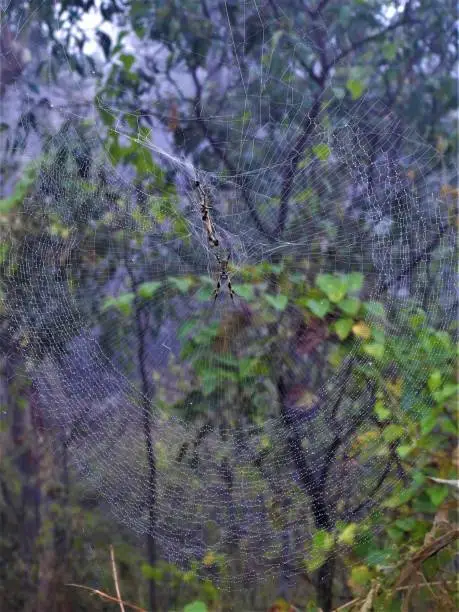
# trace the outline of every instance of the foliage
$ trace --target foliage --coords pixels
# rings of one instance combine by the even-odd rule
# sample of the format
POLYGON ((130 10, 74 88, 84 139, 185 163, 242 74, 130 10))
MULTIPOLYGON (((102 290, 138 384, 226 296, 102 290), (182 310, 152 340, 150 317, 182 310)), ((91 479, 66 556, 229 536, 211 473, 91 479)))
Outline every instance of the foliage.
MULTIPOLYGON (((123 596, 144 606, 152 583, 162 608, 199 612, 222 609, 249 609, 254 598, 273 611, 332 609, 320 586, 327 575, 337 604, 361 610, 454 609, 459 604, 454 588, 456 513, 452 484, 457 478, 457 386, 454 308, 439 297, 438 284, 448 274, 434 254, 452 247, 444 237, 455 224, 454 199, 458 190, 449 183, 457 147, 452 115, 457 106, 454 8, 451 2, 350 2, 228 3, 208 2, 90 2, 74 0, 53 4, 13 0, 2 14, 2 55, 21 58, 14 44, 39 49, 28 65, 18 61, 17 74, 8 76, 2 65, 0 94, 14 82, 16 116, 2 118, 2 178, 10 180, 19 169, 21 176, 0 200, 1 366, 0 447, 0 556, 8 561, 1 568, 0 606, 6 609, 109 609, 64 585, 70 581, 112 590, 107 544, 115 543, 123 596), (174 566, 165 550, 152 566, 137 540, 107 519, 106 509, 78 486, 66 460, 74 432, 46 433, 34 386, 44 366, 58 374, 59 359, 84 329, 98 330, 101 347, 146 399, 145 415, 154 401, 171 420, 177 415, 186 420, 191 434, 175 455, 192 483, 201 468, 206 440, 216 439, 222 483, 240 477, 222 431, 248 432, 240 442, 252 448, 254 460, 242 477, 259 486, 266 513, 266 531, 275 535, 310 516, 299 581, 290 589, 293 604, 280 597, 274 580, 238 594, 220 589, 243 557, 246 533, 233 546, 235 526, 221 502, 222 541, 214 547, 195 546, 192 530, 182 543, 184 567, 174 566), (428 244, 424 302, 367 299, 374 291, 374 271, 362 265, 375 234, 360 232, 368 203, 356 202, 357 220, 343 210, 347 198, 338 168, 331 210, 325 209, 319 188, 295 184, 285 224, 265 225, 265 219, 280 219, 282 165, 251 180, 251 169, 265 166, 266 148, 247 135, 267 125, 273 149, 300 130, 314 111, 325 126, 362 111, 362 132, 368 145, 380 120, 376 101, 398 114, 402 127, 415 126, 439 157, 426 180, 441 184, 440 205, 447 218, 439 243, 428 244), (210 311, 213 282, 207 274, 190 274, 199 258, 175 177, 177 161, 165 170, 148 144, 156 139, 159 124, 173 144, 175 156, 219 176, 238 177, 238 213, 248 208, 255 244, 283 240, 302 245, 304 226, 310 230, 311 252, 321 252, 320 262, 299 255, 233 267, 236 308, 222 308, 217 318, 210 311), (132 193, 102 170, 93 124, 77 104, 56 135, 51 118, 56 85, 65 88, 70 69, 99 115, 96 129, 116 173, 135 177, 132 193), (166 372, 143 371, 138 346, 153 353, 162 324, 178 325, 178 350, 172 353, 166 372), (96 36, 104 59, 97 59, 82 20, 89 9, 96 11, 102 22, 96 36), (313 477, 327 460, 323 477, 283 482, 298 466, 291 461, 302 453, 313 477), (339 269, 339 226, 349 238, 351 266, 339 269), (41 141, 38 163, 23 165, 31 136, 41 141), (322 401, 317 389, 335 383, 339 404, 322 401), (271 420, 284 430, 286 443, 260 427, 271 420), (192 94, 183 91, 177 73, 195 86, 192 94), (45 277, 48 299, 35 300, 45 277), (261 204, 250 197, 257 190, 269 196, 261 204), (343 483, 339 495, 330 495, 335 482, 343 483), (306 378, 297 362, 309 364, 306 378), (332 103, 328 114, 318 100, 332 103), (317 237, 327 237, 324 250, 317 237)), ((319 133, 289 158, 295 168, 320 167, 320 175, 313 184, 327 190, 333 151, 319 133)), ((416 167, 405 168, 413 143, 394 143, 394 161, 422 205, 427 232, 440 232, 430 201, 420 189, 416 167)), ((419 262, 413 253, 407 277, 417 280, 419 262)), ((159 469, 168 469, 160 442, 155 445, 159 469)), ((273 563, 259 554, 260 574, 273 563)), ((218 193, 224 207, 228 193, 218 193)))

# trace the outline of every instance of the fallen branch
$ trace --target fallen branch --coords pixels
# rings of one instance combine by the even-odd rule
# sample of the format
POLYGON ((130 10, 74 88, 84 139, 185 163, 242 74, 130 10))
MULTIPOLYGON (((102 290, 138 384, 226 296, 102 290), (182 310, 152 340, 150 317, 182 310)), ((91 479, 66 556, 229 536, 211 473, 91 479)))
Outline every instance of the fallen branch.
MULTIPOLYGON (((120 603, 119 599, 97 589, 92 588, 87 586, 74 583, 66 583, 65 586, 69 586, 86 590, 108 601, 116 603, 120 603)), ((126 601, 120 602, 125 606, 138 612, 147 612, 149 611, 136 605, 126 601)))
MULTIPOLYGON (((434 586, 442 586, 446 584, 457 584, 457 580, 451 580, 447 581, 442 581, 426 582, 422 584, 418 584, 414 587, 411 585, 398 587, 394 590, 398 592, 405 591, 415 588, 428 588, 434 586)), ((333 612, 340 612, 345 609, 357 604, 363 604, 367 599, 362 597, 358 597, 334 609, 333 612)))
POLYGON ((449 545, 459 537, 459 528, 454 528, 445 534, 437 538, 419 549, 408 562, 403 569, 397 583, 397 588, 404 586, 420 569, 423 562, 435 555, 441 550, 449 545))
POLYGON ((115 557, 113 545, 110 545, 110 554, 112 569, 113 579, 114 577, 115 588, 119 603, 121 612, 125 612, 124 606, 122 601, 121 596, 118 579, 116 565, 115 561, 115 557))

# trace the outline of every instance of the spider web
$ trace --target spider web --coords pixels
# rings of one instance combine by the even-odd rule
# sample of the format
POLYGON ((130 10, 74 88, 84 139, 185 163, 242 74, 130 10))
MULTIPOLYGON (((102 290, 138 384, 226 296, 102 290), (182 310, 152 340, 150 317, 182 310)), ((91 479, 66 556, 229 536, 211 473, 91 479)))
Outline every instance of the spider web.
MULTIPOLYGON (((161 557, 187 569, 198 559, 197 573, 234 592, 274 578, 293 585, 314 553, 311 541, 316 529, 355 520, 379 507, 370 497, 383 477, 377 499, 384 499, 401 477, 395 466, 387 472, 388 459, 377 439, 357 461, 347 457, 356 438, 374 430, 373 409, 376 398, 369 385, 346 390, 346 380, 354 366, 378 368, 378 360, 362 351, 362 340, 350 334, 346 359, 326 379, 311 366, 316 358, 327 366, 326 333, 320 317, 306 312, 288 294, 300 291, 280 280, 283 268, 301 284, 313 285, 318 275, 363 274, 365 302, 382 304, 384 310, 368 311, 365 322, 391 336, 407 333, 401 313, 416 303, 433 307, 454 300, 453 287, 440 279, 433 284, 428 273, 433 244, 438 268, 453 267, 447 227, 447 213, 440 198, 434 152, 400 124, 388 109, 366 97, 350 105, 327 91, 315 100, 288 84, 283 100, 266 94, 280 82, 266 69, 259 74, 264 86, 254 95, 244 83, 244 115, 229 112, 216 114, 203 102, 198 120, 206 137, 202 160, 220 151, 233 153, 231 167, 206 169, 165 142, 155 144, 154 131, 145 131, 143 113, 116 107, 101 94, 97 107, 110 117, 109 126, 81 127, 82 117, 67 115, 62 129, 48 140, 45 153, 36 168, 36 186, 20 213, 31 234, 20 245, 10 230, 4 307, 21 346, 40 399, 43 423, 66 445, 72 465, 87 487, 105 503, 117 519, 141 536, 153 536, 161 557), (155 179, 139 186, 131 166, 112 164, 117 146, 127 148, 134 143, 147 164, 156 164, 155 179), (252 373, 253 395, 242 389, 235 373, 266 345, 272 348, 271 366, 252 373), (209 245, 199 209, 196 179, 209 191, 212 205, 211 216, 220 244, 217 250, 209 245), (233 303, 224 282, 215 302, 212 293, 221 272, 216 256, 230 256, 231 279, 236 295, 233 303), (145 428, 148 423, 156 461, 154 525, 151 520, 151 468, 145 448, 145 428), (283 222, 279 214, 289 166, 298 147, 298 158, 286 197, 287 211, 283 222), (326 453, 342 439, 341 458, 330 466, 326 453), (329 504, 327 524, 321 518, 320 498, 329 504), (261 125, 256 107, 272 107, 261 125), (150 398, 145 399, 141 363, 147 375, 150 398), (145 294, 140 310, 132 286, 145 294), (275 372, 282 375, 283 387, 272 384, 275 372), (286 294, 289 308, 273 299, 286 294), (318 496, 316 488, 325 476, 326 486, 318 496), (300 147, 303 133, 307 132, 307 147, 300 147), (271 319, 261 316, 271 304, 271 319)), ((410 401, 421 417, 425 408, 413 387, 410 401)), ((150 116, 155 127, 161 125, 162 106, 158 104, 150 116)), ((408 360, 404 378, 409 383, 414 363, 408 360)), ((180 117, 182 124, 197 122, 195 117, 180 117)), ((439 329, 448 323, 440 314, 439 329)), ((419 348, 413 339, 411 354, 419 348)))

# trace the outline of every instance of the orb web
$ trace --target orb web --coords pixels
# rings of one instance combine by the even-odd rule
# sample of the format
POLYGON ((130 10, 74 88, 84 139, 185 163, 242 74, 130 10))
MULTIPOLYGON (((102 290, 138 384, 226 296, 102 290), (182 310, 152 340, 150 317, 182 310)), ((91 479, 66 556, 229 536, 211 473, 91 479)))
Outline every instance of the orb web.
MULTIPOLYGON (((243 590, 249 585, 282 575, 293 582, 314 553, 311 541, 317 529, 333 531, 338 522, 354 522, 374 511, 402 477, 398 457, 381 451, 381 440, 375 439, 360 456, 349 458, 355 438, 374 430, 375 389, 364 368, 379 369, 378 356, 364 350, 365 332, 348 335, 346 357, 331 365, 332 350, 340 347, 326 327, 323 294, 313 305, 302 302, 302 294, 322 279, 350 278, 347 295, 374 305, 365 312, 365 324, 377 330, 380 340, 408 333, 401 313, 420 304, 428 307, 454 299, 448 284, 430 281, 432 258, 438 267, 452 266, 451 234, 435 171, 435 153, 399 124, 391 111, 367 97, 347 105, 328 91, 314 98, 289 85, 282 100, 266 93, 280 84, 277 76, 261 71, 263 86, 255 94, 246 82, 241 107, 246 113, 213 112, 211 101, 203 102, 198 116, 180 117, 184 125, 200 124, 205 144, 201 155, 193 155, 184 135, 181 154, 170 141, 155 145, 155 130, 147 131, 142 113, 116 107, 103 93, 97 100, 107 119, 105 126, 84 125, 78 115, 68 116, 57 134, 51 137, 33 172, 36 179, 20 214, 30 233, 19 243, 13 226, 7 230, 8 249, 3 306, 23 352, 40 399, 43 423, 62 438, 76 473, 120 521, 142 537, 153 536, 160 557, 185 568, 198 559, 200 576, 213 578, 222 588, 243 590), (218 248, 210 245, 195 181, 207 191, 218 248), (152 178, 139 183, 125 153, 130 146, 152 178), (154 485, 147 441, 151 444, 155 466, 154 485), (268 107, 261 124, 255 108, 268 107), (232 300, 228 287, 228 275, 236 294, 232 300), (359 384, 352 379, 355 371, 363 372, 359 384), (213 293, 219 279, 222 286, 215 299, 213 293)), ((426 398, 413 386, 410 401, 421 418, 426 398)), ((413 335, 404 376, 408 382, 418 346, 413 335)), ((161 126, 161 103, 151 113, 161 126)), ((447 322, 436 312, 438 328, 447 322)))

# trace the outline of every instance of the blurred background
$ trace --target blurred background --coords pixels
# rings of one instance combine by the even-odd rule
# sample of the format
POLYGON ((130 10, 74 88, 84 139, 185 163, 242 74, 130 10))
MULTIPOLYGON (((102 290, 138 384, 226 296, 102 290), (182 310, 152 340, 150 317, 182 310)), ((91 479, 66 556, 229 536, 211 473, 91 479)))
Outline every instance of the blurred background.
POLYGON ((110 610, 209 611, 453 610, 457 605, 457 275, 457 11, 453 0, 261 0, 150 0, 91 0, 52 2, 11 0, 1 4, 0 121, 0 608, 1 612, 110 610))

